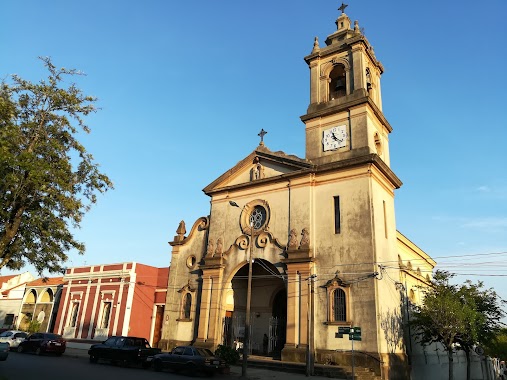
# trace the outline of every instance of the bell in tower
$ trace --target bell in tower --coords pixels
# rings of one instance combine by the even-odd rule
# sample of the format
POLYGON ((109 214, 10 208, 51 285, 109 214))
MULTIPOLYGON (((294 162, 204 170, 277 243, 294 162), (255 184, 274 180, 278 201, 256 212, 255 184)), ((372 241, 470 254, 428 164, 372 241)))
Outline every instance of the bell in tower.
POLYGON ((329 100, 338 99, 336 98, 342 97, 346 95, 346 81, 345 70, 343 65, 337 64, 333 69, 330 74, 329 100))

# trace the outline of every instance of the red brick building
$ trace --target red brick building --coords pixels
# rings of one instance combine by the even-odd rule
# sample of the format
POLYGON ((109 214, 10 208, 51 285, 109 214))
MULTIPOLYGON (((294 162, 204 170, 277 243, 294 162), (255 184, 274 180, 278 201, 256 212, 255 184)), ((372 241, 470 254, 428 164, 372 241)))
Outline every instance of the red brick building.
POLYGON ((149 340, 152 345, 156 346, 159 341, 166 296, 169 268, 157 268, 133 262, 68 268, 64 277, 64 283, 54 332, 61 334, 67 339, 88 340, 105 340, 108 336, 117 335, 129 335, 143 337, 149 340))

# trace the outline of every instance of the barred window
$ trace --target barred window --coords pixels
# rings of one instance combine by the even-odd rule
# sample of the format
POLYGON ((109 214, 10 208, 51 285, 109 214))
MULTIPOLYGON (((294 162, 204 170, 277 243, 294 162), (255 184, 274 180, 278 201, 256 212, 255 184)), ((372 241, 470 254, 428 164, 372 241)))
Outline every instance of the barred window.
POLYGON ((346 295, 343 289, 338 288, 334 290, 333 295, 333 321, 347 321, 346 306, 346 295))
POLYGON ((184 298, 183 313, 183 318, 186 319, 190 319, 191 307, 192 301, 192 297, 190 293, 186 293, 184 298))

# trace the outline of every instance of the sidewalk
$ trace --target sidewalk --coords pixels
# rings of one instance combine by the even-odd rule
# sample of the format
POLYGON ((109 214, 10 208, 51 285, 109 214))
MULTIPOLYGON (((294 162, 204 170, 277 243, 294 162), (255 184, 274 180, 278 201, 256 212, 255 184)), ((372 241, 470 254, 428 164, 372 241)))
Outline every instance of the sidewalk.
MULTIPOLYGON (((250 367, 247 370, 247 379, 252 380, 267 380, 265 379, 290 380, 294 379, 299 380, 307 379, 314 380, 329 380, 329 377, 315 376, 308 377, 303 374, 294 373, 250 367)), ((88 358, 88 349, 91 344, 69 343, 64 354, 66 356, 77 358, 88 358)), ((235 378, 241 378, 242 368, 240 365, 232 365, 228 376, 235 378)))
MULTIPOLYGON (((247 379, 252 380, 263 380, 267 379, 288 380, 301 380, 305 379, 312 380, 329 380, 328 377, 317 376, 313 376, 307 377, 306 375, 302 374, 265 369, 255 368, 249 367, 247 370, 247 379)), ((230 376, 236 378, 241 378, 242 370, 241 366, 233 365, 235 366, 231 366, 230 376)))

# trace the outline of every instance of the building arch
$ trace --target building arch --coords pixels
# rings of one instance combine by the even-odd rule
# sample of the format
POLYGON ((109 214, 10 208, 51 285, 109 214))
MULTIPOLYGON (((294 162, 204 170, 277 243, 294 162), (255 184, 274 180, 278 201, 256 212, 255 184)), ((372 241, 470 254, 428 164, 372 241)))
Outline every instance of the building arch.
MULTIPOLYGON (((287 291, 285 282, 279 268, 274 264, 265 259, 257 258, 252 263, 251 301, 250 308, 250 333, 251 341, 250 352, 259 355, 279 355, 285 343, 287 314, 287 291)), ((233 310, 226 311, 224 306, 224 318, 230 323, 221 330, 224 331, 223 342, 241 342, 244 337, 244 330, 247 307, 248 275, 248 263, 243 262, 229 272, 230 288, 223 292, 223 305, 233 305, 233 310), (227 301, 232 289, 233 303, 227 301)))
POLYGON ((54 297, 53 290, 50 288, 46 288, 41 294, 39 298, 39 302, 44 303, 52 303, 54 299, 54 297))
POLYGON ((34 289, 30 289, 30 291, 26 293, 24 301, 25 304, 35 304, 37 300, 37 291, 34 289))

